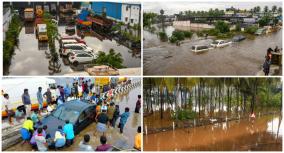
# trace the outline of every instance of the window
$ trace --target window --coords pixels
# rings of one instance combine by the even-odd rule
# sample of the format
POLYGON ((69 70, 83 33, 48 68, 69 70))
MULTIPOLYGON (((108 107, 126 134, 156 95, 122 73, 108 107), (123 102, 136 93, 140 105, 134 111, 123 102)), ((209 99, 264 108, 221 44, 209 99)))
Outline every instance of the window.
POLYGON ((126 11, 128 11, 128 6, 126 6, 126 11))
POLYGON ((103 7, 102 9, 102 13, 106 13, 107 9, 106 11, 106 7, 103 7))
POLYGON ((133 23, 133 21, 135 20, 131 19, 131 23, 133 23))
POLYGON ((128 17, 125 17, 125 22, 128 22, 128 17))
POLYGON ((79 117, 79 123, 80 123, 86 119, 87 117, 86 113, 84 112, 83 111, 79 117))

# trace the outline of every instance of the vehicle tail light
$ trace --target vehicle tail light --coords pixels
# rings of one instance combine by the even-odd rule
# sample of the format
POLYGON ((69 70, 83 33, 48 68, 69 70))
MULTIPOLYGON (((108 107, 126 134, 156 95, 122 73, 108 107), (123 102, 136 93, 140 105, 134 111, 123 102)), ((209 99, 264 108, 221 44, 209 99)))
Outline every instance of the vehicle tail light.
POLYGON ((66 52, 66 48, 64 48, 64 52, 66 52))

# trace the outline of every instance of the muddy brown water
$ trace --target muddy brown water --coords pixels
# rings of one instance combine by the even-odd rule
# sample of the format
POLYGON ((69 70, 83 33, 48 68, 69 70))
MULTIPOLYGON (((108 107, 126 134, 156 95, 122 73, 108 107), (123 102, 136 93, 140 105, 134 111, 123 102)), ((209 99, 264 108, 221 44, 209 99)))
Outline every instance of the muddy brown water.
MULTIPOLYGON (((137 132, 137 127, 142 125, 141 124, 141 112, 140 114, 134 113, 135 106, 137 99, 137 95, 141 94, 141 90, 140 86, 137 87, 129 91, 119 95, 115 98, 115 103, 120 105, 120 109, 121 113, 124 112, 124 107, 129 107, 130 109, 131 114, 129 118, 125 127, 124 132, 123 134, 120 134, 119 130, 116 126, 116 128, 108 128, 106 135, 108 140, 107 144, 108 143, 123 150, 132 150, 134 145, 134 139, 135 135, 137 132)), ((76 135, 74 143, 71 147, 65 148, 61 151, 77 151, 79 143, 83 140, 83 136, 88 133, 91 137, 90 143, 94 149, 99 145, 100 145, 100 143, 99 139, 101 134, 99 133, 95 133, 96 129, 96 125, 97 124, 93 123, 86 128, 77 135, 76 135)), ((7 151, 32 151, 31 145, 27 144, 22 145, 21 143, 18 144, 6 150, 7 151)), ((116 124, 118 124, 119 120, 118 120, 116 124)))
POLYGON ((248 119, 244 119, 239 121, 235 121, 220 123, 204 126, 192 128, 181 129, 177 129, 173 131, 162 132, 154 134, 144 135, 144 150, 147 151, 218 151, 246 151, 250 150, 271 151, 282 151, 282 123, 279 115, 269 115, 258 118, 254 121, 249 121, 248 119), (281 123, 280 129, 279 127, 279 118, 281 123))
MULTIPOLYGON (((166 42, 161 42, 156 34, 151 33, 147 31, 143 32, 144 37, 143 68, 144 75, 254 75, 261 70, 266 54, 266 50, 270 47, 274 49, 277 46, 282 48, 282 30, 277 32, 262 36, 256 36, 254 40, 247 39, 241 42, 234 43, 229 46, 222 48, 213 49, 208 51, 197 54, 191 51, 192 46, 199 44, 206 45, 212 43, 211 39, 204 40, 196 39, 187 40, 179 46, 174 45, 166 42)), ((171 28, 167 31, 172 31, 171 28)))
MULTIPOLYGON (((23 27, 19 35, 19 45, 15 47, 15 52, 12 58, 10 68, 4 68, 4 74, 7 75, 49 75, 49 68, 48 70, 49 62, 48 64, 49 59, 46 58, 45 51, 48 50, 48 46, 47 42, 39 43, 35 35, 35 31, 33 26, 34 25, 30 24, 23 27)), ((112 47, 117 53, 121 53, 123 60, 123 65, 130 68, 135 67, 141 67, 141 57, 134 54, 132 50, 126 47, 119 44, 114 40, 108 40, 106 39, 101 41, 95 37, 85 37, 86 44, 92 48, 96 51, 102 51, 108 53, 112 47)), ((83 71, 83 66, 81 65, 77 66, 73 66, 69 63, 68 59, 64 57, 60 57, 59 64, 61 64, 61 73, 56 73, 53 75, 61 75, 74 72, 83 71)), ((58 26, 58 30, 60 34, 65 32, 65 26, 58 26)), ((59 54, 59 44, 56 40, 56 49, 59 54)))

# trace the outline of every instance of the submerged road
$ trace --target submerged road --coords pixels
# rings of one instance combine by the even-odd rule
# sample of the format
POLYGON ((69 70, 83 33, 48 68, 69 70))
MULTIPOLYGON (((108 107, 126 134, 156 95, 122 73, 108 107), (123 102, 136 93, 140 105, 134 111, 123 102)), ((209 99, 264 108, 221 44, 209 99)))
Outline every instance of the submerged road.
POLYGON ((277 46, 282 49, 282 29, 277 32, 262 36, 258 36, 251 40, 247 39, 241 42, 232 44, 223 48, 219 48, 200 53, 195 53, 191 51, 192 45, 202 44, 204 45, 212 43, 212 39, 204 40, 187 40, 179 46, 174 45, 166 42, 160 42, 156 34, 153 34, 147 31, 144 31, 144 50, 143 67, 144 75, 254 75, 262 69, 262 65, 265 59, 266 51, 270 46, 273 50, 277 46))

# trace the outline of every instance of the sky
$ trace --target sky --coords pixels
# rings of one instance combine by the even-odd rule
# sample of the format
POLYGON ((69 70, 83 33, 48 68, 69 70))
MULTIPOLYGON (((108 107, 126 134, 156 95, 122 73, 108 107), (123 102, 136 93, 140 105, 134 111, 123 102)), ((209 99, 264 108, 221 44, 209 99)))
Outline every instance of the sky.
POLYGON ((160 2, 144 2, 143 6, 144 10, 144 12, 150 12, 159 13, 161 9, 164 9, 166 15, 170 15, 173 14, 178 13, 181 11, 191 10, 192 11, 207 11, 211 8, 215 9, 216 8, 224 10, 232 6, 236 8, 242 9, 246 9, 248 10, 256 6, 260 6, 262 9, 267 5, 270 10, 273 5, 276 5, 277 7, 282 6, 281 2, 256 2, 258 3, 252 2, 187 2, 183 1, 171 2, 164 2, 158 1, 160 2))

